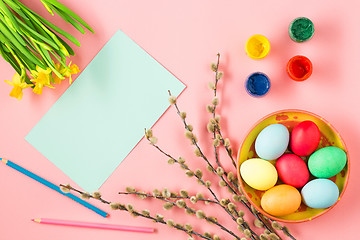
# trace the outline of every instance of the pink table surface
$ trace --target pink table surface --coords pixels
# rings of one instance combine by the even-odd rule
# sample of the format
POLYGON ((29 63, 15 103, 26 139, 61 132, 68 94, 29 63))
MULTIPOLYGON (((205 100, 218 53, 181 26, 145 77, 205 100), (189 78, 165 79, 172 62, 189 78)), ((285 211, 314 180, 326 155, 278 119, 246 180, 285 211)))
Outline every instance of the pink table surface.
MULTIPOLYGON (((51 17, 38 1, 23 0, 25 4, 51 19, 78 38, 82 44, 81 48, 75 48, 77 55, 71 59, 83 69, 117 30, 121 29, 184 82, 188 87, 178 100, 180 107, 188 112, 188 121, 193 124, 205 153, 212 157, 210 136, 205 129, 209 116, 204 107, 212 100, 212 95, 206 84, 214 79, 208 65, 216 59, 216 52, 222 53, 221 68, 226 74, 220 85, 219 94, 221 105, 219 111, 223 117, 223 133, 231 139, 234 149, 238 148, 245 134, 255 121, 269 113, 281 109, 296 108, 310 111, 322 116, 335 126, 346 142, 352 162, 351 177, 347 190, 339 204, 328 213, 310 222, 287 225, 297 239, 311 240, 316 239, 357 239, 358 230, 352 226, 357 222, 360 209, 357 192, 360 181, 357 175, 360 167, 358 161, 360 157, 359 90, 360 16, 358 12, 360 1, 345 1, 305 0, 300 2, 275 0, 269 1, 176 1, 156 0, 148 1, 102 0, 60 0, 84 18, 95 29, 96 34, 81 35, 56 17, 51 17), (285 71, 287 60, 298 53, 308 56, 313 61, 314 71, 310 79, 300 83, 290 80, 285 71), (316 29, 313 39, 305 43, 299 44, 291 41, 287 32, 288 25, 295 17, 306 16, 313 20, 316 29), (244 89, 245 78, 254 71, 263 71, 271 78, 272 86, 270 93, 264 98, 256 99, 249 96, 244 89), (256 62, 245 55, 244 43, 252 34, 263 34, 270 40, 272 49, 267 58, 256 62)), ((144 240, 187 239, 184 233, 139 218, 135 219, 124 212, 112 211, 110 219, 104 219, 41 185, 0 164, 0 187, 1 191, 0 206, 0 240, 29 239, 45 240, 70 239, 125 239, 144 240), (156 234, 146 234, 51 226, 32 223, 29 219, 41 217, 119 224, 151 226, 157 228, 156 234)), ((56 183, 74 183, 54 165, 23 139, 26 135, 69 86, 64 83, 53 91, 46 89, 42 96, 36 96, 29 91, 25 91, 23 100, 19 102, 8 95, 12 87, 0 81, 0 149, 1 155, 39 173, 44 177, 56 183)), ((112 201, 133 202, 138 209, 148 208, 169 218, 177 218, 181 223, 194 222, 192 217, 183 215, 180 209, 165 212, 157 201, 120 197, 117 193, 129 185, 146 190, 164 187, 177 190, 182 188, 205 192, 192 179, 188 179, 179 168, 166 165, 167 159, 142 140, 100 189, 105 199, 112 201)), ((184 137, 181 123, 172 106, 154 127, 160 145, 176 156, 185 156, 193 168, 200 167, 203 162, 193 157, 192 148, 184 137)), ((232 221, 217 208, 206 208, 208 213, 217 216, 226 226, 233 226, 232 221)), ((14 72, 8 64, 0 60, 0 79, 11 79, 14 72)), ((198 230, 220 233, 216 227, 199 221, 198 230)), ((223 164, 230 170, 231 164, 223 157, 223 164)), ((91 201, 98 206, 110 211, 107 206, 91 201)), ((220 232, 223 239, 233 239, 228 236, 220 232)), ((248 212, 245 219, 253 220, 248 212)))

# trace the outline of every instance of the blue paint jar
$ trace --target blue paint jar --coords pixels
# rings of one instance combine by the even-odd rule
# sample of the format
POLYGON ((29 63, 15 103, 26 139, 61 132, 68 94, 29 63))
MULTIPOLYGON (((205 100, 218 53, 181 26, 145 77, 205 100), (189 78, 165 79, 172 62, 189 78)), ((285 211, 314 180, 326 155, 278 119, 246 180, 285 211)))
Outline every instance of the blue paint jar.
POLYGON ((267 94, 270 88, 271 84, 269 79, 267 75, 263 73, 259 72, 255 72, 249 76, 245 84, 246 89, 249 94, 254 97, 261 97, 267 94))

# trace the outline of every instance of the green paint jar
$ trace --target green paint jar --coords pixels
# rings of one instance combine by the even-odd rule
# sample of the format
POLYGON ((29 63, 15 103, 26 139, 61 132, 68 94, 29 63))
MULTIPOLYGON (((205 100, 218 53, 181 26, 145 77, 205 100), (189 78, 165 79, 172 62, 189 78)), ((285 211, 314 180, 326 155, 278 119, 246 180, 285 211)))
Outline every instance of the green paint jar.
POLYGON ((314 31, 315 30, 314 25, 310 19, 304 17, 300 17, 295 19, 291 22, 291 23, 288 30, 290 38, 294 41, 297 42, 303 42, 308 40, 312 38, 314 31))

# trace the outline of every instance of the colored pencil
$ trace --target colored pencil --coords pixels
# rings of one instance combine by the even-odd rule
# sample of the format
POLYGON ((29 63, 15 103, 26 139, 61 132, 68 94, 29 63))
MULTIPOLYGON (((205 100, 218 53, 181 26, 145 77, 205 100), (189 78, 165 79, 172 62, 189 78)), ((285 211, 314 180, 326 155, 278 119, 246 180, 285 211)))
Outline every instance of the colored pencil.
POLYGON ((8 160, 0 157, 0 161, 4 163, 8 166, 29 177, 50 188, 60 193, 61 194, 66 196, 78 203, 88 208, 103 217, 105 217, 109 216, 109 214, 89 203, 74 195, 70 193, 66 193, 61 190, 60 187, 35 174, 8 160))
POLYGON ((32 221, 39 223, 46 224, 58 225, 67 226, 79 227, 92 228, 102 229, 113 230, 128 231, 135 232, 148 233, 152 233, 154 232, 154 228, 145 227, 129 226, 119 225, 107 224, 99 223, 83 222, 77 221, 61 220, 45 218, 40 218, 36 219, 32 219, 32 221))

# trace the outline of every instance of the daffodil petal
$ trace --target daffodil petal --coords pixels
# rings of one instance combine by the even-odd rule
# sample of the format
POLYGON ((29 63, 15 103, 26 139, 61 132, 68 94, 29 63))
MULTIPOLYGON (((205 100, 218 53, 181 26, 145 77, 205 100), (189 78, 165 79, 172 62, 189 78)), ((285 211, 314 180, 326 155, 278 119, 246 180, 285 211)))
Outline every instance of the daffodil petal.
POLYGON ((14 83, 13 82, 8 80, 4 80, 6 83, 12 86, 14 86, 14 83))

